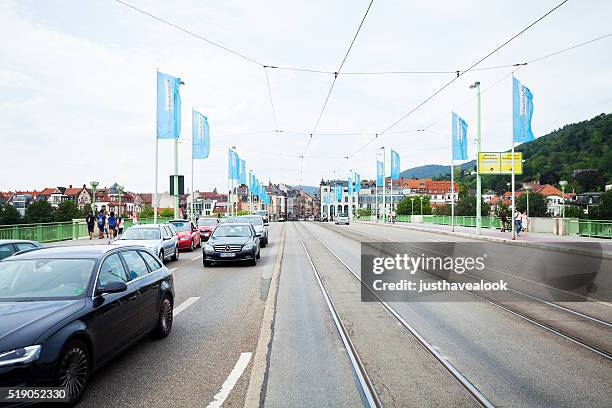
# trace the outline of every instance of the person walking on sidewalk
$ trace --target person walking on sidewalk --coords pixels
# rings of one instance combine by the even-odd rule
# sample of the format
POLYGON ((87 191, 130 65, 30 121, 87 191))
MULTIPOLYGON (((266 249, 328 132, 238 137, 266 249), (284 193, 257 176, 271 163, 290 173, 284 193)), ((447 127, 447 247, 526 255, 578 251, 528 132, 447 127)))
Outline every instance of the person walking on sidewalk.
POLYGON ((520 235, 520 232, 522 228, 521 213, 517 210, 515 210, 514 213, 514 217, 516 236, 520 235))
POLYGON ((106 217, 104 213, 104 210, 100 210, 100 211, 97 218, 98 223, 99 235, 99 239, 103 239, 104 237, 104 233, 106 222, 106 217))
POLYGON ((135 210, 132 214, 132 225, 138 225, 138 214, 135 210))
POLYGON ((524 234, 526 234, 528 230, 529 225, 528 221, 529 221, 527 214, 527 212, 526 211, 521 214, 521 227, 524 234))
POLYGON ((116 227, 116 222, 117 220, 115 216, 114 211, 111 211, 109 216, 107 220, 108 224, 108 231, 109 243, 114 238, 116 227))
POLYGON ((505 232, 508 228, 507 229, 508 223, 508 215, 506 210, 504 209, 502 209, 500 213, 501 228, 501 232, 505 232))
POLYGON ((124 228, 124 221, 123 217, 119 216, 117 219, 117 226, 118 230, 117 235, 118 236, 122 235, 124 228))
POLYGON ((94 235, 94 229, 96 222, 96 218, 93 211, 86 216, 86 221, 88 229, 89 239, 92 240, 94 235))

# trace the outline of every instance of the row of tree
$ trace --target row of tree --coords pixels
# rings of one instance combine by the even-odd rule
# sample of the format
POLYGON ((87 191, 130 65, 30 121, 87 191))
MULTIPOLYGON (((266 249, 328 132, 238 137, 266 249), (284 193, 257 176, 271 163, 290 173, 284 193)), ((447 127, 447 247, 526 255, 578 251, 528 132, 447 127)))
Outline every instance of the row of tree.
POLYGON ((76 203, 72 201, 64 201, 59 204, 57 208, 52 206, 46 199, 34 202, 27 207, 25 216, 22 217, 18 210, 11 205, 0 206, 0 225, 8 225, 26 223, 42 223, 70 221, 74 219, 84 218, 86 214, 92 211, 90 204, 86 204, 82 210, 78 207, 76 203))

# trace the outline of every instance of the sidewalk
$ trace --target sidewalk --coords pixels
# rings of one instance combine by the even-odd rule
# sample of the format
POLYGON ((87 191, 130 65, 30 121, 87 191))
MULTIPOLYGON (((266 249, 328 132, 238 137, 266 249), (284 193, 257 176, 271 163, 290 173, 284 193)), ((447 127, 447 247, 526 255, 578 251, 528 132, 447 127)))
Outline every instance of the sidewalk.
MULTIPOLYGON (((530 233, 517 235, 515 240, 512 240, 512 232, 501 232, 500 230, 489 228, 482 228, 480 237, 476 235, 475 227, 469 227, 455 226, 453 233, 449 225, 429 224, 417 223, 397 222, 395 223, 386 223, 390 226, 428 232, 496 242, 502 242, 510 244, 528 246, 534 246, 549 249, 562 250, 565 252, 588 253, 588 249, 581 249, 591 243, 596 243, 600 245, 602 250, 606 252, 606 257, 612 257, 612 240, 590 237, 585 237, 577 235, 566 235, 562 236, 549 233, 530 233), (568 248, 567 244, 576 243, 576 248, 568 248), (564 246, 553 245, 560 243, 564 244, 564 246)), ((378 224, 373 221, 359 221, 368 224, 378 224)))

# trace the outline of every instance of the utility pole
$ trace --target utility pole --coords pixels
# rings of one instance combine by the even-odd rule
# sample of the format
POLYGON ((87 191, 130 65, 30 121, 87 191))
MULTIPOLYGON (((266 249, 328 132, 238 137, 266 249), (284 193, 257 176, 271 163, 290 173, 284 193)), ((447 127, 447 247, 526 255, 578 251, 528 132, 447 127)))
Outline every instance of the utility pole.
POLYGON ((481 233, 482 218, 481 217, 481 202, 482 198, 481 185, 481 178, 479 166, 479 155, 481 151, 481 101, 480 82, 476 81, 473 85, 470 85, 470 89, 477 89, 477 128, 476 151, 477 172, 476 201, 476 235, 480 235, 481 233))

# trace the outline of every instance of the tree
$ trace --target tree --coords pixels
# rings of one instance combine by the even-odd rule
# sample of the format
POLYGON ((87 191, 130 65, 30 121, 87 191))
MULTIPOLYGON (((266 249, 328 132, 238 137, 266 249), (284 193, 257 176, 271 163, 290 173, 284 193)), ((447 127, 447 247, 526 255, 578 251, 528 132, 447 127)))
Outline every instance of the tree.
MULTIPOLYGON (((455 208, 455 214, 462 216, 476 216, 476 196, 468 196, 459 200, 455 208)), ((483 200, 481 203, 481 216, 488 216, 490 212, 490 205, 483 200)))
POLYGON ((573 205, 569 205, 565 207, 565 217, 570 218, 584 218, 585 216, 583 208, 573 205))
POLYGON ((603 175, 597 170, 592 169, 588 169, 577 172, 575 176, 575 180, 581 188, 582 192, 596 191, 603 190, 605 186, 605 180, 603 175))
POLYGON ((422 214, 431 214, 430 198, 427 194, 422 196, 417 196, 405 197, 397 204, 396 209, 396 213, 399 215, 411 215, 413 206, 410 199, 414 199, 414 215, 421 215, 421 201, 423 205, 423 210, 422 214))
POLYGON ((26 211, 26 219, 28 223, 46 223, 54 221, 54 215, 55 209, 45 200, 39 200, 41 201, 36 201, 29 205, 26 211))
POLYGON ((447 204, 443 204, 443 205, 436 206, 433 210, 434 211, 436 215, 451 215, 451 206, 447 204))
POLYGON ((372 210, 368 208, 364 208, 366 209, 358 209, 357 212, 358 216, 361 217, 368 217, 372 215, 372 210))
MULTIPOLYGON (((529 193, 529 217, 542 217, 547 216, 548 209, 546 197, 541 194, 537 193, 529 193)), ((527 194, 522 194, 516 201, 516 206, 517 210, 521 212, 525 212, 527 207, 527 194)))
POLYGON ((164 208, 159 211, 159 216, 162 217, 166 218, 169 217, 173 217, 174 215, 174 210, 170 208, 164 208))
POLYGON ((509 219, 510 217, 511 219, 510 213, 509 206, 505 203, 502 201, 500 201, 497 205, 495 209, 495 216, 499 218, 504 210, 507 215, 509 219))
MULTIPOLYGON (((593 208, 597 208, 595 212, 598 219, 608 220, 612 220, 612 190, 609 190, 602 195, 598 206, 593 208)), ((588 209, 591 213, 592 208, 588 209)))
POLYGON ((60 222, 72 221, 74 219, 81 217, 81 213, 76 203, 70 200, 66 200, 61 202, 55 212, 55 219, 60 222))
POLYGON ((144 219, 153 218, 154 214, 154 210, 151 205, 146 204, 138 215, 140 219, 144 219))
POLYGON ((541 171, 539 180, 540 184, 550 184, 552 185, 557 184, 560 179, 559 175, 553 170, 547 168, 541 171))
POLYGON ((83 208, 82 212, 82 216, 84 217, 87 215, 92 213, 93 211, 92 205, 90 203, 86 203, 83 208))
POLYGON ((21 216, 17 209, 13 206, 9 204, 4 207, 0 213, 0 225, 6 225, 17 224, 21 222, 22 220, 21 216))

